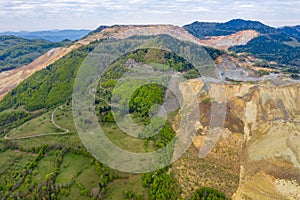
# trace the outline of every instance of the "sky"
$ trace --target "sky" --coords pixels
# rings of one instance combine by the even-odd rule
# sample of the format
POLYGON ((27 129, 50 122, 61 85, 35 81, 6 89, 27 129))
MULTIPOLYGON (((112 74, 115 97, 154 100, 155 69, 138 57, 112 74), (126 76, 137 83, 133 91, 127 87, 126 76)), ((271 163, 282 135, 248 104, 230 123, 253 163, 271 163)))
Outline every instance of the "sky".
POLYGON ((196 21, 223 22, 233 19, 239 18, 260 21, 268 25, 277 27, 287 25, 293 25, 300 24, 300 0, 253 0, 255 1, 225 0, 220 1, 212 0, 200 0, 196 1, 186 0, 127 0, 129 1, 121 0, 0 0, 0 31, 19 31, 24 30, 29 31, 59 29, 88 29, 92 30, 101 25, 128 24, 172 24, 182 26, 196 21))

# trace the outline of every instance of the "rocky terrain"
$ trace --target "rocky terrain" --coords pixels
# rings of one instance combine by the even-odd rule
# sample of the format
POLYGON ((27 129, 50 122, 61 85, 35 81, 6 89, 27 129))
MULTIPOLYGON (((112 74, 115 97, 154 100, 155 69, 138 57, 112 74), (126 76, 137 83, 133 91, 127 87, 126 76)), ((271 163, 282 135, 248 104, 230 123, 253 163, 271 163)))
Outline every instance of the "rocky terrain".
MULTIPOLYGON (((291 199, 296 200, 300 198, 300 159, 299 155, 300 145, 300 126, 299 122, 300 116, 300 84, 291 82, 278 78, 281 84, 275 84, 267 80, 256 83, 239 83, 227 82, 224 84, 214 83, 210 83, 210 91, 202 92, 199 98, 200 114, 200 122, 199 135, 193 138, 193 142, 195 149, 190 149, 173 168, 177 175, 179 181, 185 189, 186 195, 190 193, 196 185, 209 182, 213 186, 223 191, 234 199, 291 199), (198 155, 196 149, 200 150, 206 137, 209 137, 209 122, 211 118, 211 108, 212 104, 227 103, 226 117, 223 129, 220 132, 221 135, 216 145, 211 151, 205 159, 197 159, 198 155), (225 91, 226 95, 226 103, 216 95, 221 89, 225 91), (205 101, 208 97, 214 99, 210 102, 205 101), (238 181, 235 179, 239 177, 238 181)), ((199 92, 204 84, 202 80, 193 80, 189 83, 194 89, 196 94, 199 92)))

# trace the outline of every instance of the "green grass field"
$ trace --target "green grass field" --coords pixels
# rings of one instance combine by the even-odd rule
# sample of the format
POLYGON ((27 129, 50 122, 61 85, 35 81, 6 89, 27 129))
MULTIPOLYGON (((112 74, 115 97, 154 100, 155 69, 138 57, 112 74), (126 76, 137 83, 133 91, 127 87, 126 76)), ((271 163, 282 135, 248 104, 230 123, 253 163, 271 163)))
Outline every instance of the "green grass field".
POLYGON ((34 138, 19 140, 15 140, 14 142, 26 150, 29 150, 33 148, 37 148, 42 146, 45 145, 51 145, 49 146, 56 145, 61 145, 78 146, 82 148, 84 148, 83 144, 82 143, 77 134, 78 133, 69 133, 65 135, 52 135, 34 138))
POLYGON ((36 169, 33 172, 33 179, 36 183, 40 183, 44 181, 46 177, 47 174, 51 173, 54 169, 54 157, 53 152, 49 152, 38 164, 36 169))
POLYGON ((93 189, 97 189, 99 188, 98 184, 99 180, 99 178, 97 174, 96 170, 94 166, 90 165, 91 166, 88 166, 81 172, 77 178, 78 182, 80 182, 84 188, 85 188, 89 191, 92 191, 93 189))
POLYGON ((76 132, 76 128, 74 123, 72 111, 71 107, 64 105, 62 107, 58 108, 56 112, 55 111, 54 119, 55 123, 59 126, 63 128, 68 129, 71 133, 76 132))
POLYGON ((76 155, 72 153, 67 153, 64 157, 62 165, 61 163, 60 172, 56 179, 56 182, 62 184, 68 182, 68 181, 78 177, 90 164, 90 158, 79 155, 76 155))
MULTIPOLYGON (((42 159, 38 161, 36 166, 32 171, 30 178, 25 178, 27 184, 22 184, 18 190, 21 191, 26 191, 30 186, 40 188, 47 182, 47 177, 55 171, 56 161, 56 151, 62 147, 70 147, 84 150, 85 148, 80 140, 73 122, 72 111, 70 107, 65 105, 56 109, 54 116, 55 123, 62 128, 70 130, 70 132, 62 135, 49 135, 12 141, 23 151, 32 151, 39 149, 45 145, 55 149, 46 152, 42 159)), ((99 179, 101 179, 93 161, 93 158, 84 154, 68 152, 62 156, 62 162, 58 168, 57 176, 55 178, 53 184, 61 187, 60 192, 56 195, 60 199, 90 199, 93 197, 99 198, 104 196, 100 193, 99 179)), ((139 199, 150 199, 149 193, 149 189, 143 187, 141 175, 131 174, 123 174, 115 171, 118 176, 106 186, 104 194, 105 199, 125 199, 124 194, 127 191, 134 193, 135 197, 139 199)), ((123 132, 116 124, 105 123, 100 125, 107 137, 114 143, 121 148, 131 152, 146 152, 155 151, 153 141, 149 141, 148 145, 145 145, 145 140, 133 137, 123 132)), ((56 131, 60 134, 63 130, 56 128, 51 121, 52 110, 40 116, 25 123, 11 132, 9 137, 14 138, 18 138, 26 136, 43 134, 56 131)), ((1 170, 5 171, 17 160, 18 165, 14 165, 10 173, 21 173, 23 168, 31 161, 35 158, 36 154, 26 153, 19 151, 8 150, 4 153, 0 153, 0 159, 4 161, 0 166, 1 170)), ((128 127, 127 132, 133 131, 134 127, 128 127)), ((33 194, 42 192, 38 190, 34 190, 33 194)), ((0 142, 0 147, 3 148, 4 144, 0 142)), ((2 194, 0 187, 0 195, 2 194)), ((30 193, 28 197, 32 197, 30 193)), ((143 126, 143 123, 138 124, 143 126)))
POLYGON ((120 130, 116 124, 105 124, 101 126, 101 127, 106 135, 114 144, 123 149, 128 151, 137 153, 142 152, 149 152, 154 151, 154 149, 151 140, 149 143, 146 147, 143 139, 139 139, 131 136, 125 133, 121 130, 120 130))
POLYGON ((11 131, 8 137, 11 138, 18 138, 22 137, 33 136, 43 134, 56 133, 63 132, 59 129, 58 129, 52 124, 51 119, 51 115, 53 111, 50 111, 38 117, 27 122, 16 128, 11 131))
MULTIPOLYGON (((18 163, 20 165, 24 164, 25 163, 29 160, 33 158, 35 156, 32 154, 21 152, 17 150, 8 150, 4 152, 0 152, 0 174, 4 174, 11 166, 18 163)), ((0 181, 1 183, 1 178, 0 181)))
POLYGON ((114 180, 113 182, 109 184, 108 188, 108 192, 105 198, 107 200, 124 199, 124 191, 127 190, 134 192, 134 194, 140 198, 145 200, 149 199, 149 193, 148 189, 144 188, 142 185, 142 179, 140 174, 136 174, 138 175, 130 175, 121 179, 114 180))
POLYGON ((61 199, 71 200, 80 199, 85 200, 89 200, 92 198, 88 197, 87 197, 83 195, 82 196, 80 189, 75 185, 73 185, 70 189, 69 193, 66 195, 61 197, 61 199))
MULTIPOLYGON (((22 152, 21 152, 17 150, 6 150, 5 152, 1 152, 0 155, 0 161, 1 159, 0 166, 0 195, 2 198, 7 195, 7 196, 11 194, 12 193, 8 191, 12 188, 23 179, 22 177, 22 173, 24 169, 25 166, 34 159, 36 155, 30 153, 22 152)), ((25 186, 21 185, 20 189, 25 186)))

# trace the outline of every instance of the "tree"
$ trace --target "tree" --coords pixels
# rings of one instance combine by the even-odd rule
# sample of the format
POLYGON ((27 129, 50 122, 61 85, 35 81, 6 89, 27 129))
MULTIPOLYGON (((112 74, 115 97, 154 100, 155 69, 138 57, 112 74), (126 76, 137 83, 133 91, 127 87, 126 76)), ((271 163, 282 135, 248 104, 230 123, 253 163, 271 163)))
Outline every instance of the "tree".
POLYGON ((226 199, 225 195, 221 192, 215 189, 207 187, 204 187, 199 189, 195 192, 193 197, 192 200, 222 200, 226 200, 226 199))

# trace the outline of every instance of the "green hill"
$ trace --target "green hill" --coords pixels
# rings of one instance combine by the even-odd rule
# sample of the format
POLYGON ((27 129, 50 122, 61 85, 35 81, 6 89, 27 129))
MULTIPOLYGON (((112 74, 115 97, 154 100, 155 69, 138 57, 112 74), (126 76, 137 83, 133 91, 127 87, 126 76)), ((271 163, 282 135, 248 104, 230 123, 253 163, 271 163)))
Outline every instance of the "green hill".
POLYGON ((56 42, 51 42, 43 40, 31 39, 25 39, 14 36, 0 36, 0 72, 17 68, 28 64, 49 50, 53 48, 62 46, 70 44, 70 42, 66 41, 58 43, 56 42))
POLYGON ((237 46, 229 49, 238 52, 248 52, 255 56, 255 57, 263 59, 270 61, 274 61, 280 64, 289 65, 294 65, 300 67, 300 59, 299 61, 300 53, 300 47, 293 47, 280 42, 276 41, 275 40, 265 36, 262 36, 255 38, 248 43, 248 44, 241 46, 237 46))

